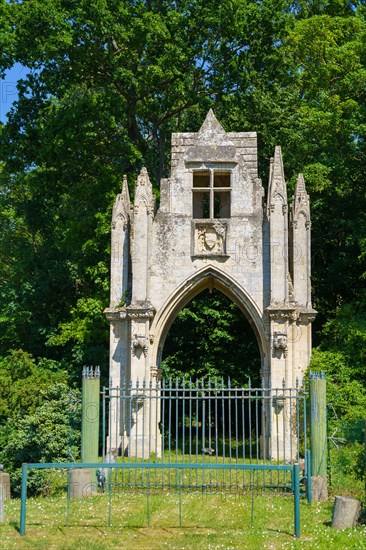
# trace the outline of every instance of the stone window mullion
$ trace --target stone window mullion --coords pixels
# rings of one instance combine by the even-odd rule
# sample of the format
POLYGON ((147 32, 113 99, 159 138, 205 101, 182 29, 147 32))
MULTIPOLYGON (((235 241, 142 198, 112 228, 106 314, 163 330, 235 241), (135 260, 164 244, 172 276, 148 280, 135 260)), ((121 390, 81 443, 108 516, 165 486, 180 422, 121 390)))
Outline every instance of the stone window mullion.
POLYGON ((210 169, 210 219, 213 219, 214 217, 214 170, 212 169, 210 169))

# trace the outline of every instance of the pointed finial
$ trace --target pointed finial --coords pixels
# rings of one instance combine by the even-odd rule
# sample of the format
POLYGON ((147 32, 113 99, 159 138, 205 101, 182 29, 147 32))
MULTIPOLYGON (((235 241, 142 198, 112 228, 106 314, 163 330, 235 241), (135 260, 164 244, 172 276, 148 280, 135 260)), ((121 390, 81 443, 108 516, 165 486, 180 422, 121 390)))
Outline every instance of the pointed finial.
POLYGON ((148 173, 146 167, 142 167, 142 168, 139 175, 138 174, 137 182, 137 186, 151 186, 151 184, 148 173))
POLYGON ((127 211, 129 211, 130 207, 130 201, 128 185, 127 176, 125 175, 123 175, 123 183, 121 197, 127 211))
POLYGON ((296 186, 295 194, 306 193, 305 182, 304 178, 302 173, 299 173, 298 176, 296 186))
POLYGON ((268 189, 267 210, 267 214, 269 217, 274 208, 275 198, 282 197, 283 205, 283 209, 287 204, 287 191, 284 173, 281 148, 280 146, 276 146, 275 149, 274 158, 270 158, 269 184, 268 189))
POLYGON ((127 189, 127 193, 128 191, 128 183, 127 176, 125 173, 123 176, 122 193, 123 195, 127 189))
POLYGON ((285 183, 284 172, 281 147, 276 145, 275 150, 273 165, 273 170, 272 177, 274 181, 275 185, 277 189, 282 191, 285 187, 285 183))

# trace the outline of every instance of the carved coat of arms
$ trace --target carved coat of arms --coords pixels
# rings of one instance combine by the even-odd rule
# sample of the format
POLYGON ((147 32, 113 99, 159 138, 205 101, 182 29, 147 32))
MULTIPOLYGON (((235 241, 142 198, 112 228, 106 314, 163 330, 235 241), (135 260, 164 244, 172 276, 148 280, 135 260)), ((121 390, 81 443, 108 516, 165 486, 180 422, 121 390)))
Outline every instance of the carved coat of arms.
POLYGON ((226 226, 219 222, 209 223, 203 224, 196 225, 195 248, 199 254, 225 254, 226 226))

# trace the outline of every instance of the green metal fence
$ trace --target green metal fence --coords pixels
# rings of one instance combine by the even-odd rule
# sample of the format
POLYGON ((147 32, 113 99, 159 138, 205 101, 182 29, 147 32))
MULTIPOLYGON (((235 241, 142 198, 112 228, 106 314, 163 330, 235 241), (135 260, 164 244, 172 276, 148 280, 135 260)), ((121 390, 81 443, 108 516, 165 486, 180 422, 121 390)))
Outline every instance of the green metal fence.
MULTIPOLYGON (((151 472, 168 471, 173 471, 177 480, 177 492, 179 499, 179 525, 182 526, 182 494, 187 486, 184 480, 196 471, 205 471, 208 477, 210 472, 236 472, 240 474, 246 471, 253 475, 262 472, 272 473, 285 472, 290 475, 294 506, 294 533, 295 537, 300 537, 300 480, 298 464, 291 465, 287 464, 280 465, 258 464, 219 464, 179 463, 172 464, 166 463, 124 463, 105 463, 64 463, 22 464, 22 473, 21 501, 20 516, 20 534, 25 536, 26 528, 27 504, 27 487, 28 471, 34 469, 60 469, 68 472, 72 470, 85 468, 94 471, 107 471, 105 490, 106 488, 106 504, 108 508, 108 526, 111 525, 113 498, 113 476, 112 472, 118 470, 122 472, 137 471, 144 477, 144 494, 147 500, 146 508, 148 525, 150 525, 150 514, 149 501, 153 485, 151 481, 151 472)), ((66 527, 68 522, 70 507, 70 477, 68 474, 67 493, 66 527)), ((251 497, 254 498, 254 492, 251 497)))
MULTIPOLYGON (((119 388, 103 388, 102 394, 103 430, 103 457, 107 462, 138 463, 147 461, 175 463, 220 464, 258 464, 266 465, 303 463, 304 477, 308 472, 306 429, 306 392, 298 384, 293 388, 272 388, 232 387, 229 381, 215 379, 202 381, 178 380, 123 383, 119 388)), ((185 480, 191 488, 207 487, 225 489, 232 492, 237 488, 250 487, 253 478, 244 468, 239 476, 216 471, 208 478, 203 467, 185 480)), ((292 484, 287 470, 268 470, 256 475, 256 486, 264 489, 277 487, 287 490, 292 484)), ((131 469, 128 473, 121 471, 115 475, 115 489, 124 486, 138 486, 141 481, 131 469)), ((167 486, 175 484, 174 475, 161 469, 155 485, 167 486)))

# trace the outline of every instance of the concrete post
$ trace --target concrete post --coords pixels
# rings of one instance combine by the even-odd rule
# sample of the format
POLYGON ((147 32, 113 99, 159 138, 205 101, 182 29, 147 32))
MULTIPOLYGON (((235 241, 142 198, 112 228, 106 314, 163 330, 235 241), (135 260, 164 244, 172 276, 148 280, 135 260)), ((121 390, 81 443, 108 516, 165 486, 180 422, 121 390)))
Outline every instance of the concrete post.
POLYGON ((100 372, 99 367, 93 368, 84 367, 83 371, 82 390, 82 427, 81 450, 81 461, 93 463, 98 461, 99 431, 100 390, 100 372))
POLYGON ((327 430, 326 407, 326 382, 324 373, 310 373, 310 385, 309 389, 310 395, 310 417, 311 461, 312 483, 312 498, 317 501, 325 500, 328 498, 327 481, 327 430))

